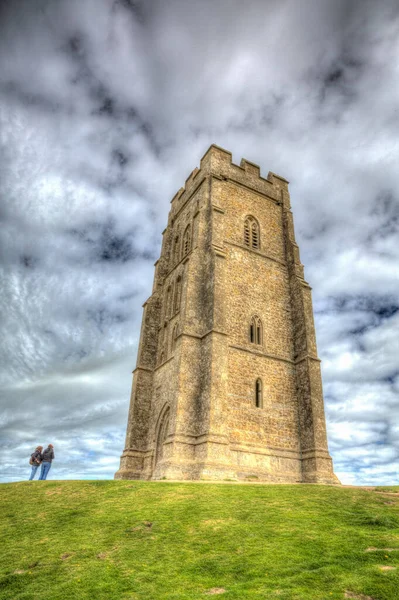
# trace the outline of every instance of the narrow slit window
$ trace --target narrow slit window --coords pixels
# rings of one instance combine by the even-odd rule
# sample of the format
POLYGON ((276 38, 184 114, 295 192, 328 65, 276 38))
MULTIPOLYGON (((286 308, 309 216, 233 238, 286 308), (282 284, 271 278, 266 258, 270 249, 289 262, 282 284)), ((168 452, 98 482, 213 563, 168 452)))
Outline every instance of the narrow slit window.
POLYGON ((187 255, 190 252, 191 248, 191 225, 188 225, 185 230, 183 238, 183 257, 187 255))
POLYGON ((244 230, 244 244, 248 247, 250 247, 250 239, 251 241, 250 230, 248 220, 245 221, 244 230))
POLYGON ((259 244, 258 229, 257 223, 253 221, 252 226, 252 247, 254 248, 258 248, 259 244))
POLYGON ((181 296, 181 289, 182 281, 180 276, 179 276, 176 281, 175 287, 174 304, 174 314, 175 314, 180 310, 181 296))
POLYGON ((173 257, 173 262, 174 264, 178 262, 179 258, 179 236, 176 236, 174 240, 173 257))
POLYGON ((170 285, 167 290, 166 303, 165 317, 168 318, 171 316, 172 302, 172 288, 170 285))
POLYGON ((263 408, 262 386, 262 382, 261 379, 257 379, 256 381, 255 390, 255 406, 258 408, 263 408))
POLYGON ((179 325, 175 324, 172 335, 171 344, 171 352, 173 353, 176 347, 176 341, 178 333, 178 326, 179 325))
POLYGON ((161 352, 160 361, 161 363, 165 361, 168 356, 168 329, 166 321, 163 328, 162 337, 161 352))

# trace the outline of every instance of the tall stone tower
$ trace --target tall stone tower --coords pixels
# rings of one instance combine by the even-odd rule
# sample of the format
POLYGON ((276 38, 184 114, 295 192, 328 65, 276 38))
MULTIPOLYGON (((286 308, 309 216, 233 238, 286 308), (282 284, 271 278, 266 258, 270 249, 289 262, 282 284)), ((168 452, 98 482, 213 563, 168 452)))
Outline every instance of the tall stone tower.
POLYGON ((156 264, 152 295, 145 303, 137 362, 134 374, 125 448, 116 479, 225 479, 338 483, 328 451, 319 359, 317 355, 310 286, 306 282, 295 239, 287 180, 272 173, 263 178, 257 165, 243 159, 239 166, 232 163, 231 153, 212 145, 172 201, 160 257, 156 264))

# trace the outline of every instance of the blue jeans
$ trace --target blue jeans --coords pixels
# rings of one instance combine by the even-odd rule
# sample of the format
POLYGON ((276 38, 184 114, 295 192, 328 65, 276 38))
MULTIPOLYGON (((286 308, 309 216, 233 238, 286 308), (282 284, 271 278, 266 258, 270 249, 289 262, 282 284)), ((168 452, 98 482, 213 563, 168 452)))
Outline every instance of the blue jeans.
POLYGON ((31 470, 31 474, 29 478, 29 480, 33 480, 40 465, 32 465, 31 470))
POLYGON ((51 467, 51 462, 42 462, 41 466, 41 470, 39 478, 39 480, 46 480, 47 475, 51 467))

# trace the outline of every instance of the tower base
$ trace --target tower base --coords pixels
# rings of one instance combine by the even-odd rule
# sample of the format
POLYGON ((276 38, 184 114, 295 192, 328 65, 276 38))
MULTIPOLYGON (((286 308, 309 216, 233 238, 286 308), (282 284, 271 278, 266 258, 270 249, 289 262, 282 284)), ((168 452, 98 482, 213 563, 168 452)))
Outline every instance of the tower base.
POLYGON ((252 448, 236 446, 227 443, 202 441, 196 444, 184 444, 183 448, 179 443, 170 442, 166 456, 154 466, 154 456, 152 451, 142 452, 126 449, 122 455, 120 468, 115 475, 115 479, 152 480, 209 481, 224 480, 248 482, 291 483, 311 483, 340 485, 340 482, 333 471, 332 460, 327 451, 308 451, 301 456, 299 452, 266 448, 252 448))

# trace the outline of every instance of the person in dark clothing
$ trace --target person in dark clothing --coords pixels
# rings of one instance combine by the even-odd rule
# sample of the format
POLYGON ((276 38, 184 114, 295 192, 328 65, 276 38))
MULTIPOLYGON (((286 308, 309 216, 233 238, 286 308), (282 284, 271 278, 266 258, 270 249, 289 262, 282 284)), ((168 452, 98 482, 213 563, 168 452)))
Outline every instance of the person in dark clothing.
POLYGON ((52 461, 55 457, 54 454, 53 445, 49 444, 47 448, 43 451, 42 456, 41 470, 39 480, 46 480, 47 475, 51 467, 52 461))
POLYGON ((42 456, 41 451, 42 453, 43 447, 39 445, 31 455, 30 463, 32 468, 31 469, 31 473, 29 479, 29 480, 33 480, 40 465, 42 461, 42 456))

